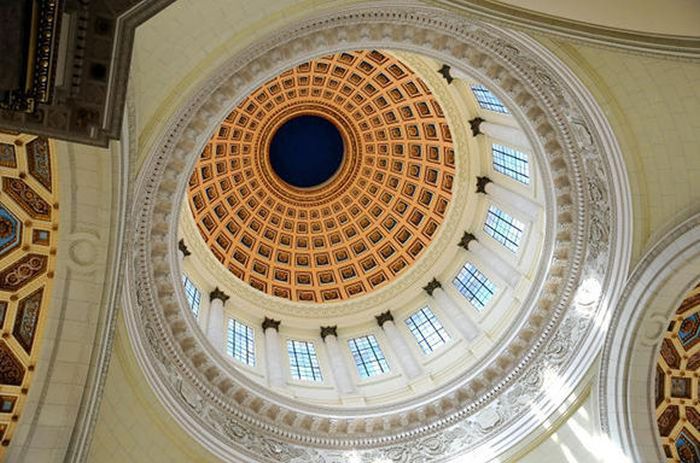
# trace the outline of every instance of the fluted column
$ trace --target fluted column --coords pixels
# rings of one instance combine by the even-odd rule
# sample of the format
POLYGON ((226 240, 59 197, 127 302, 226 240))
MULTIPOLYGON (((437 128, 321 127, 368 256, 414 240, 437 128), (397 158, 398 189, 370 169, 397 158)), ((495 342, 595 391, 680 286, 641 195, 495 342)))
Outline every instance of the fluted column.
POLYGON ((269 385, 273 387, 281 387, 285 385, 284 370, 282 363, 282 355, 280 349, 280 342, 278 333, 280 321, 275 320, 265 317, 262 326, 264 333, 265 340, 266 366, 267 376, 269 385))
POLYGON ((184 239, 180 239, 178 243, 178 251, 177 249, 179 259, 179 263, 182 264, 184 260, 184 258, 190 255, 191 253, 185 244, 184 239))
POLYGON ((346 394, 354 392, 354 388, 349 371, 343 357, 337 337, 337 326, 331 326, 327 327, 321 327, 321 336, 324 342, 335 381, 337 388, 341 394, 346 394))
POLYGON ((483 193, 487 194, 503 204, 509 206, 511 210, 506 212, 512 212, 529 220, 534 220, 539 214, 542 208, 539 204, 494 182, 489 177, 477 177, 477 192, 483 193))
POLYGON ((375 317, 379 325, 383 330, 388 340, 392 350, 394 352, 403 371, 409 379, 413 379, 421 375, 422 371, 411 350, 395 325, 393 317, 389 310, 375 317))
POLYGON ((532 146, 526 135, 521 129, 497 123, 489 122, 479 117, 469 121, 473 135, 476 136, 483 133, 494 139, 514 148, 526 151, 532 151, 532 146))
POLYGON ((517 269, 495 252, 479 242, 473 234, 465 232, 460 242, 458 243, 460 247, 476 256, 480 260, 486 263, 493 272, 510 287, 515 287, 520 280, 521 274, 517 269))
POLYGON ((207 337, 215 348, 220 352, 225 353, 226 341, 226 332, 224 310, 224 304, 230 297, 217 287, 210 294, 210 304, 208 316, 207 333, 207 337))
POLYGON ((462 335, 467 341, 471 341, 475 339, 479 336, 480 330, 476 324, 453 300, 442 288, 441 283, 434 278, 424 289, 428 294, 434 298, 438 305, 450 319, 462 335))

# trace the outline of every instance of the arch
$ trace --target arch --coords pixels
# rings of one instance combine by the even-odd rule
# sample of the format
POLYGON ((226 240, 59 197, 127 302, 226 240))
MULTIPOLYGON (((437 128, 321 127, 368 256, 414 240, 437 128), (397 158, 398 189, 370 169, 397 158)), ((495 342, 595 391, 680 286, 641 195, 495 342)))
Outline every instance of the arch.
POLYGON ((660 445, 655 414, 654 393, 654 374, 661 343, 669 320, 690 289, 696 285, 700 276, 700 213, 696 213, 676 226, 659 239, 639 262, 628 281, 611 323, 603 352, 599 381, 599 404, 602 429, 621 450, 634 461, 663 461, 665 457, 660 445))

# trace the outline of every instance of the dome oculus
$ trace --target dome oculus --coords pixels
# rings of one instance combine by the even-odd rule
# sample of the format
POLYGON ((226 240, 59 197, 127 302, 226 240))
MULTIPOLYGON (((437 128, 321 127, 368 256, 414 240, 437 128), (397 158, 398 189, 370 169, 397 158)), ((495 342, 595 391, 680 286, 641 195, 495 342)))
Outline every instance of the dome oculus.
POLYGON ((325 118, 312 115, 303 115, 291 119, 284 123, 275 133, 272 138, 269 149, 270 163, 273 171, 283 180, 294 187, 307 188, 319 186, 329 180, 338 170, 343 159, 343 140, 337 128, 325 118))
POLYGON ((377 50, 338 53, 306 62, 281 74, 256 89, 226 117, 203 150, 189 182, 189 205, 199 232, 216 258, 234 275, 262 292, 294 301, 313 302, 338 301, 365 294, 392 281, 420 257, 436 235, 450 204, 455 173, 455 158, 450 130, 440 104, 419 76, 399 60, 377 50))

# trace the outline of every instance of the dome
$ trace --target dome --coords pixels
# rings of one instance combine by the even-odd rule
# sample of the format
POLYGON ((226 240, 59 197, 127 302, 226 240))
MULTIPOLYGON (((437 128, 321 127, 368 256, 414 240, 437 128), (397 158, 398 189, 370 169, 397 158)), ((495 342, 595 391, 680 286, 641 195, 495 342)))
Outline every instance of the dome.
MULTIPOLYGON (((189 205, 198 229, 213 254, 232 274, 262 292, 293 301, 318 302, 339 301, 366 294, 391 282, 422 256, 438 232, 450 203, 455 172, 454 150, 449 127, 440 104, 420 77, 400 60, 376 50, 343 52, 306 62, 284 72, 253 91, 224 120, 208 142, 195 167, 188 186, 189 205), (283 180, 273 166, 274 140, 290 124, 312 116, 331 123, 342 139, 342 160, 331 177, 315 187, 298 187, 283 180)), ((324 158, 309 160, 320 133, 317 125, 295 129, 309 132, 295 162, 304 165, 303 171, 323 167, 324 158)))
POLYGON ((333 16, 270 38, 270 43, 233 59, 192 101, 145 172, 140 201, 149 206, 139 215, 132 259, 134 294, 128 322, 136 346, 147 346, 140 360, 152 374, 154 388, 182 423, 196 424, 203 441, 214 442, 221 458, 256 458, 243 448, 236 428, 240 423, 254 442, 273 442, 287 461, 323 461, 337 448, 359 449, 369 462, 409 442, 439 442, 441 455, 479 452, 517 437, 506 430, 520 419, 536 430, 544 413, 557 410, 582 373, 577 362, 592 362, 601 340, 595 319, 604 315, 601 300, 618 285, 613 256, 623 252, 618 236, 617 194, 608 188, 617 173, 603 153, 615 152, 591 121, 596 111, 579 87, 560 77, 555 64, 537 64, 538 46, 483 24, 468 27, 456 38, 450 18, 424 10, 389 16, 370 6, 347 17, 333 16))

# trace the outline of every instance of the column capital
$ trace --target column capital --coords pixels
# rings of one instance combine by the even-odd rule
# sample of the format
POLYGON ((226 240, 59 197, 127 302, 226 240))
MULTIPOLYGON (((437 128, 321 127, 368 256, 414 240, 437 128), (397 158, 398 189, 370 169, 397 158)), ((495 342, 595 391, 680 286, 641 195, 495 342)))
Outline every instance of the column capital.
POLYGON ((469 244, 473 241, 477 242, 478 240, 475 236, 474 234, 465 231, 462 237, 458 243, 458 247, 459 246, 468 251, 469 249, 469 244))
POLYGON ((211 301, 215 299, 220 299, 224 304, 230 297, 217 287, 210 293, 210 301, 211 301))
POLYGON ((337 325, 335 326, 323 326, 320 328, 320 332, 321 338, 325 341, 326 336, 332 335, 333 336, 337 338, 337 325))
POLYGON ((379 315, 375 316, 375 318, 377 322, 380 327, 383 327, 383 324, 388 321, 394 321, 394 317, 393 316, 389 310, 387 310, 379 315))
POLYGON ((191 253, 188 249, 184 241, 184 239, 180 239, 178 243, 178 250, 179 250, 183 253, 184 257, 191 255, 191 253))
POLYGON ((443 64, 442 66, 437 72, 442 75, 442 76, 446 81, 448 85, 451 84, 454 79, 451 75, 450 72, 451 68, 449 65, 443 64))
POLYGON ((481 177, 477 177, 476 192, 478 193, 482 193, 486 194, 486 189, 485 191, 486 186, 490 183, 492 183, 491 179, 485 176, 479 176, 481 177))
POLYGON ((432 296, 435 289, 440 288, 442 287, 441 283, 435 278, 433 278, 427 285, 423 287, 424 290, 431 296, 432 296))
POLYGON ((470 125, 471 130, 474 137, 481 134, 480 127, 481 123, 486 122, 483 118, 479 117, 476 117, 468 121, 470 125))
POLYGON ((268 329, 266 328, 272 328, 279 332, 279 326, 281 322, 282 321, 272 319, 267 317, 265 317, 262 323, 262 328, 264 332, 268 329))

